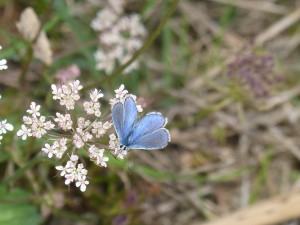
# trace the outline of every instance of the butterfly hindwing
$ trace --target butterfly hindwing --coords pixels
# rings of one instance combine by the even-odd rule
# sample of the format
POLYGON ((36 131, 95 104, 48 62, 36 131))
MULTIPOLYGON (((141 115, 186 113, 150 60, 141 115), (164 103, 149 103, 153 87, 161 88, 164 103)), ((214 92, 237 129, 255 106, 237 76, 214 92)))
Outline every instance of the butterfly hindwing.
POLYGON ((152 112, 147 114, 138 121, 136 123, 133 128, 132 134, 130 135, 129 140, 131 142, 133 142, 141 137, 158 129, 163 127, 166 123, 166 118, 161 115, 160 113, 152 112))
POLYGON ((161 128, 159 129, 140 137, 141 138, 137 139, 128 146, 131 149, 138 149, 153 150, 165 148, 170 140, 170 136, 168 130, 165 129, 165 128, 161 128))

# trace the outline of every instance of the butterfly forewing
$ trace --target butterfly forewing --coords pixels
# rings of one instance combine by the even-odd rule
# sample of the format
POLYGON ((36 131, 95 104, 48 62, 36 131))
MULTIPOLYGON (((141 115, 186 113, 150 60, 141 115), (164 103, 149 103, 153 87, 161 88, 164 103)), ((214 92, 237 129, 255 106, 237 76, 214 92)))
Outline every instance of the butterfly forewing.
POLYGON ((125 100, 124 105, 125 116, 124 121, 124 128, 123 126, 124 132, 124 137, 122 137, 128 141, 128 135, 132 133, 133 127, 134 124, 137 119, 138 113, 137 109, 136 104, 133 98, 129 97, 128 96, 125 100))
POLYGON ((123 141, 124 135, 124 122, 125 114, 124 107, 122 103, 119 102, 115 104, 112 109, 112 115, 113 123, 119 139, 122 143, 124 140, 123 141))

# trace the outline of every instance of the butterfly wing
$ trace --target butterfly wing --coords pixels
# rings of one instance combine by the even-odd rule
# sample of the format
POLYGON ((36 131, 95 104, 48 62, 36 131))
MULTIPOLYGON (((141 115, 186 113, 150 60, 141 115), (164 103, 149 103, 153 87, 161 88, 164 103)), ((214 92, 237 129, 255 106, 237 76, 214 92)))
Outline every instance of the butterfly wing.
POLYGON ((137 121, 134 127, 133 126, 133 131, 129 138, 130 140, 128 141, 132 142, 144 135, 145 135, 154 131, 158 129, 163 127, 166 123, 166 119, 159 113, 155 112, 153 112, 145 115, 141 120, 137 121))
POLYGON ((128 135, 132 132, 132 128, 137 118, 137 114, 138 114, 135 101, 132 97, 127 97, 124 102, 124 104, 123 105, 120 101, 113 106, 112 111, 112 117, 115 129, 117 133, 119 139, 122 144, 127 145, 128 143, 128 135))
POLYGON ((145 149, 149 150, 160 149, 166 147, 166 146, 170 140, 170 136, 168 131, 164 127, 167 122, 166 118, 164 117, 159 113, 149 113, 143 117, 140 121, 136 122, 135 127, 134 125, 132 133, 129 137, 129 143, 127 147, 131 148, 132 149, 145 149))
POLYGON ((164 128, 161 128, 159 129, 140 137, 141 138, 137 139, 128 146, 131 149, 138 149, 153 150, 165 148, 170 140, 170 135, 168 130, 164 128))
POLYGON ((114 127, 118 136, 119 139, 122 143, 124 136, 124 124, 125 112, 124 107, 122 103, 118 102, 119 103, 114 104, 112 110, 112 116, 114 127))
MULTIPOLYGON (((124 124, 124 138, 128 141, 127 139, 128 137, 132 132, 134 124, 137 119, 138 113, 135 100, 131 97, 127 97, 124 102, 124 109, 125 113, 124 124)), ((126 145, 128 143, 122 143, 126 145)))

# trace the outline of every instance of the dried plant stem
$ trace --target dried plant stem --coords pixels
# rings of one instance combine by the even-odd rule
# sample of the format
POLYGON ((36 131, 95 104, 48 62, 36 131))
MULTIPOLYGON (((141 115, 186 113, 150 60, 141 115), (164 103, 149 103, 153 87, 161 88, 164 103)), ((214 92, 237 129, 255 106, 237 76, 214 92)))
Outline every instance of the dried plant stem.
POLYGON ((255 40, 255 43, 259 45, 263 44, 269 40, 275 37, 280 33, 288 28, 292 25, 300 20, 300 8, 297 8, 292 12, 278 21, 276 22, 262 33, 257 36, 255 40))
POLYGON ((215 35, 217 36, 221 36, 228 45, 229 46, 234 49, 239 49, 237 48, 242 47, 245 41, 239 36, 238 35, 231 32, 225 30, 217 23, 210 18, 209 17, 199 3, 197 4, 192 4, 191 2, 187 1, 182 1, 180 5, 179 4, 179 9, 185 14, 186 14, 187 19, 195 29, 197 33, 198 33, 200 37, 203 36, 203 27, 205 27, 209 30, 215 35))
POLYGON ((229 4, 234 6, 246 9, 260 11, 270 13, 278 14, 283 15, 287 13, 288 11, 289 10, 285 7, 278 4, 273 3, 273 2, 264 1, 258 0, 260 1, 254 0, 250 1, 244 0, 210 0, 212 1, 225 4, 229 4))
POLYGON ((234 213, 227 216, 222 217, 214 221, 206 223, 195 223, 192 225, 237 225, 235 224, 242 225, 268 225, 277 224, 296 218, 300 216, 299 206, 300 202, 300 192, 293 192, 279 197, 275 197, 264 202, 256 204, 251 207, 239 211, 234 213))
POLYGON ((102 84, 111 81, 120 74, 129 66, 139 57, 143 54, 143 53, 154 41, 158 36, 168 21, 169 19, 175 11, 177 7, 180 0, 174 0, 164 17, 162 19, 160 23, 147 40, 141 48, 137 51, 135 53, 128 62, 127 62, 118 68, 114 73, 98 82, 95 82, 89 85, 85 85, 87 86, 83 89, 90 89, 99 86, 99 84, 102 84))

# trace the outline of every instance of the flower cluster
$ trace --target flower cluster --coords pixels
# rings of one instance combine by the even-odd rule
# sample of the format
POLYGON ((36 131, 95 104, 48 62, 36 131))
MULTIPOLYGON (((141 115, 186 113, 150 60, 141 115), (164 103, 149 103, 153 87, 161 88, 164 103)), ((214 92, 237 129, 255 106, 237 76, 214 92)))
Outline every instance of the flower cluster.
POLYGON ((260 54, 255 53, 253 45, 249 44, 249 45, 244 46, 241 50, 237 52, 235 58, 231 63, 227 65, 228 70, 227 74, 230 78, 234 78, 240 82, 253 93, 254 96, 258 98, 261 97, 265 97, 269 96, 271 88, 282 79, 275 72, 275 61, 272 55, 266 54, 260 54))
POLYGON ((56 73, 55 78, 58 84, 59 83, 66 83, 72 81, 78 77, 80 76, 80 68, 75 64, 73 64, 68 67, 64 69, 60 70, 56 73))
POLYGON ((61 159, 63 155, 67 149, 66 143, 67 145, 67 139, 65 138, 64 138, 54 141, 53 145, 48 145, 50 144, 46 143, 44 148, 42 148, 42 151, 47 154, 48 154, 48 157, 51 158, 52 158, 54 154, 57 157, 55 158, 61 159))
POLYGON ((91 101, 85 101, 84 104, 84 108, 88 115, 96 115, 94 116, 99 117, 101 116, 100 107, 99 99, 103 97, 104 96, 101 92, 96 89, 94 91, 90 93, 90 97, 91 101))
POLYGON ((77 80, 73 82, 68 84, 69 85, 63 85, 60 87, 54 84, 51 85, 53 97, 54 100, 58 100, 60 101, 60 105, 65 106, 67 110, 73 110, 74 108, 75 102, 80 99, 80 95, 77 93, 82 89, 82 85, 81 87, 79 80, 77 80))
MULTIPOLYGON (((122 83, 119 88, 115 90, 115 98, 110 99, 110 105, 112 106, 118 102, 124 102, 125 98, 129 95, 136 101, 137 101, 137 96, 136 96, 132 94, 128 94, 130 93, 126 90, 124 85, 122 83)), ((137 107, 138 112, 142 112, 143 110, 142 106, 140 105, 136 105, 137 107)))
MULTIPOLYGON (((65 112, 56 112, 52 120, 47 120, 45 116, 41 115, 41 106, 32 101, 30 107, 27 111, 28 115, 23 117, 23 123, 20 130, 16 133, 24 140, 28 137, 36 137, 34 138, 48 137, 48 141, 41 150, 45 154, 52 159, 64 159, 70 156, 65 166, 58 166, 55 168, 61 172, 61 176, 65 177, 65 184, 68 185, 73 182, 81 191, 85 191, 86 187, 89 183, 87 179, 87 171, 82 163, 79 163, 79 151, 85 151, 89 157, 96 165, 103 167, 107 167, 107 163, 109 159, 106 155, 106 150, 122 160, 127 152, 119 150, 120 143, 115 135, 111 133, 109 136, 110 140, 106 146, 98 141, 112 128, 113 124, 110 120, 102 116, 100 100, 104 97, 102 91, 96 89, 90 92, 88 101, 80 101, 80 90, 83 88, 78 79, 69 83, 59 86, 53 84, 51 85, 53 97, 59 104, 65 108, 65 112), (74 110, 80 103, 87 116, 77 116, 74 110)), ((129 93, 122 84, 115 92, 115 98, 109 100, 111 104, 121 101, 123 101, 129 93)), ((142 110, 140 105, 138 109, 142 110)))
POLYGON ((104 156, 104 153, 105 149, 101 149, 96 147, 95 145, 91 145, 88 151, 91 157, 91 160, 95 162, 98 165, 105 167, 107 167, 107 166, 106 162, 110 159, 109 158, 104 156))
MULTIPOLYGON (((141 22, 138 14, 123 15, 125 2, 122 0, 107 0, 106 4, 103 7, 97 14, 91 23, 91 27, 97 32, 99 32, 99 47, 95 54, 96 66, 97 69, 102 70, 109 74, 115 69, 117 64, 125 64, 132 56, 142 45, 142 41, 147 32, 141 22)), ((138 63, 135 62, 126 68, 125 72, 130 72, 138 67, 138 63)))
POLYGON ((76 187, 80 187, 80 189, 83 193, 86 189, 86 187, 89 183, 90 182, 86 180, 87 172, 88 171, 84 168, 83 164, 78 164, 79 157, 76 155, 71 155, 69 160, 64 167, 62 166, 56 166, 56 169, 62 172, 59 174, 64 177, 65 177, 65 184, 68 185, 73 182, 77 183, 76 184, 76 187))
MULTIPOLYGON (((8 124, 6 119, 1 121, 0 122, 0 142, 3 138, 3 134, 6 134, 7 132, 8 131, 12 131, 13 129, 13 124, 12 126, 9 122, 8 124)), ((1 96, 0 94, 0 98, 1 100, 1 96)), ((1 141, 0 143, 1 145, 1 141)))
POLYGON ((24 123, 21 127, 21 129, 17 133, 18 136, 22 136, 22 139, 25 140, 28 136, 32 136, 38 138, 40 138, 44 135, 50 130, 54 128, 56 126, 50 121, 46 121, 46 117, 41 115, 39 111, 40 111, 41 106, 36 104, 35 102, 31 102, 30 109, 26 110, 29 115, 30 116, 24 116, 23 119, 23 123, 24 123))
POLYGON ((113 150, 115 155, 116 155, 117 158, 123 159, 125 158, 123 157, 127 155, 127 151, 123 151, 119 146, 120 146, 120 142, 116 136, 115 134, 111 134, 110 136, 109 134, 109 140, 110 138, 109 144, 109 148, 113 150))
MULTIPOLYGON (((7 60, 5 59, 0 59, 0 70, 4 70, 8 68, 7 65, 7 60)), ((2 47, 0 44, 0 49, 1 51, 2 47)))

